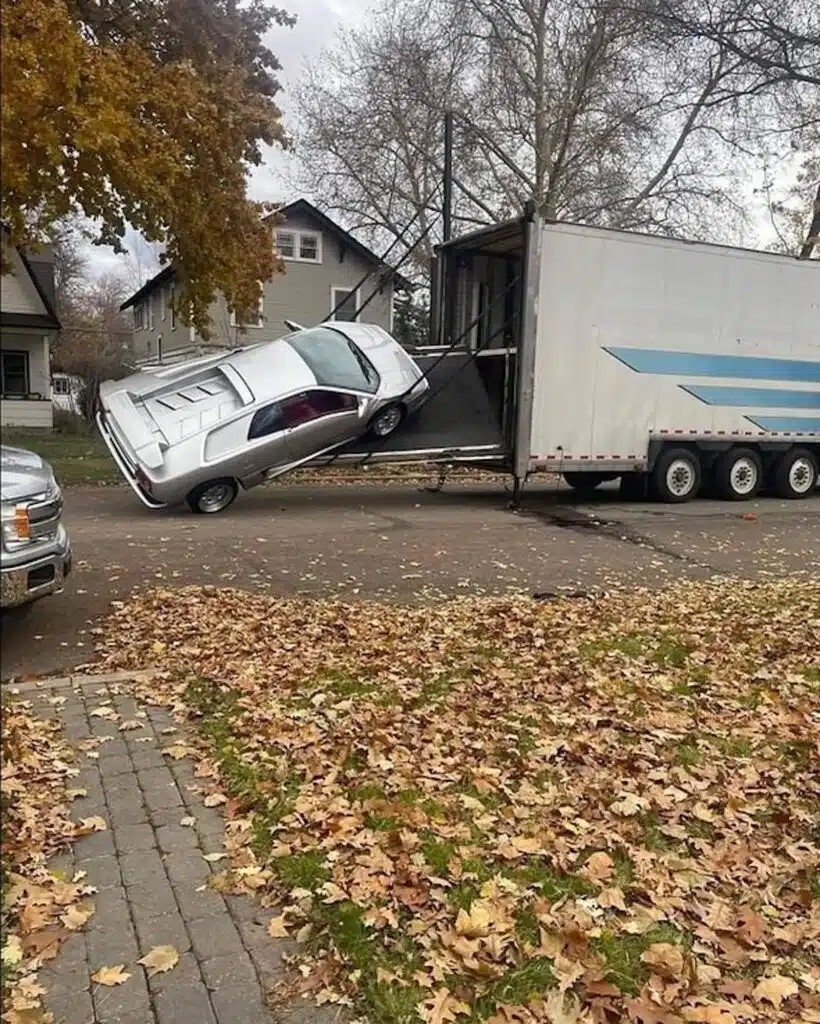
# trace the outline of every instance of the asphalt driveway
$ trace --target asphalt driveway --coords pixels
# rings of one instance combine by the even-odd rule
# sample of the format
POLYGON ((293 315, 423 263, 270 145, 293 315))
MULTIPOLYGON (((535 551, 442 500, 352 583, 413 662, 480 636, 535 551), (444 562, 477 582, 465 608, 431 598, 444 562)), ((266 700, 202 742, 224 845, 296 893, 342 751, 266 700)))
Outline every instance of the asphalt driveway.
POLYGON ((241 496, 229 514, 199 518, 185 511, 149 512, 125 488, 77 488, 66 491, 67 522, 73 539, 75 569, 63 594, 41 601, 24 614, 8 613, 2 617, 2 679, 61 672, 93 659, 93 631, 114 601, 141 587, 204 584, 238 587, 283 596, 334 596, 347 600, 374 598, 392 601, 427 600, 462 593, 556 593, 659 585, 679 577, 703 579, 719 574, 750 578, 820 574, 820 496, 794 504, 766 498, 743 506, 703 500, 683 507, 621 503, 611 493, 583 505, 573 504, 571 494, 541 486, 528 490, 522 512, 510 512, 503 485, 449 485, 439 494, 413 486, 268 486, 241 496))

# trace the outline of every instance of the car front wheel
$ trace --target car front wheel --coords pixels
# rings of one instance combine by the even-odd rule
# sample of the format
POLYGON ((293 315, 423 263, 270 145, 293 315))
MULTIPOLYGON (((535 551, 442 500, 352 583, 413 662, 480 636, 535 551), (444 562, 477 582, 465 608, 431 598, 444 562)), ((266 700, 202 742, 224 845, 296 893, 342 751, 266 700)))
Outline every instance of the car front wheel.
POLYGON ((192 512, 199 514, 214 514, 224 511, 232 504, 238 494, 238 487, 235 480, 225 478, 206 482, 193 489, 187 497, 187 502, 192 512))
POLYGON ((381 410, 371 419, 369 426, 369 431, 375 438, 385 438, 394 433, 401 423, 405 414, 404 406, 399 403, 392 403, 381 410))

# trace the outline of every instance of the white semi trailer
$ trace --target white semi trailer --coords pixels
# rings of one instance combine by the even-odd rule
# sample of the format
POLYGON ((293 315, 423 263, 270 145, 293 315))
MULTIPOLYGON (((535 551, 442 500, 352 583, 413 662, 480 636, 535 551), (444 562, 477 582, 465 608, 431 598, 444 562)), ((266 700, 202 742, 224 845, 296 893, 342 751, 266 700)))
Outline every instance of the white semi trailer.
POLYGON ((530 210, 520 219, 454 239, 439 249, 440 292, 432 313, 444 347, 455 341, 473 351, 495 402, 502 431, 500 468, 513 473, 517 491, 531 474, 543 471, 562 474, 570 485, 584 492, 619 477, 626 493, 648 489, 665 502, 686 502, 705 488, 728 500, 750 499, 764 486, 783 498, 806 498, 817 489, 820 460, 820 262, 768 253, 546 221, 530 210))

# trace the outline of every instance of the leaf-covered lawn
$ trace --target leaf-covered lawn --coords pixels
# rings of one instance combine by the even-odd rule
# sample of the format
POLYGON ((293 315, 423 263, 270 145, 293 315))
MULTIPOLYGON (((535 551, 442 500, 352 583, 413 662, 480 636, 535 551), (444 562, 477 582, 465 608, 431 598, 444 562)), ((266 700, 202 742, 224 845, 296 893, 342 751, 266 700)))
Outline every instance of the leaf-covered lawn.
POLYGON ((153 592, 116 611, 100 644, 109 667, 156 663, 170 671, 153 696, 193 714, 207 746, 200 774, 218 802, 227 790, 229 867, 215 882, 224 892, 254 890, 279 911, 270 933, 296 938, 300 965, 294 988, 319 1000, 348 1003, 373 1022, 634 1022, 820 1022, 820 584, 726 582, 589 601, 465 600, 427 607, 280 601, 214 589, 153 592))

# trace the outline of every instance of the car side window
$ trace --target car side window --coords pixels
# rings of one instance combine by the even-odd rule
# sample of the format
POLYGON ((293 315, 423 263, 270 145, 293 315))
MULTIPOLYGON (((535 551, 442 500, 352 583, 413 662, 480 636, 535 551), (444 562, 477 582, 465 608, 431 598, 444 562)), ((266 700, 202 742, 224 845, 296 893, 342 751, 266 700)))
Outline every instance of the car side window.
POLYGON ((257 411, 253 417, 248 432, 248 440, 254 440, 280 431, 286 428, 285 419, 282 404, 277 402, 269 405, 257 411))
POLYGON ((329 415, 355 410, 358 404, 356 396, 349 394, 320 390, 312 390, 284 399, 280 404, 282 411, 285 426, 289 428, 295 427, 329 415))

